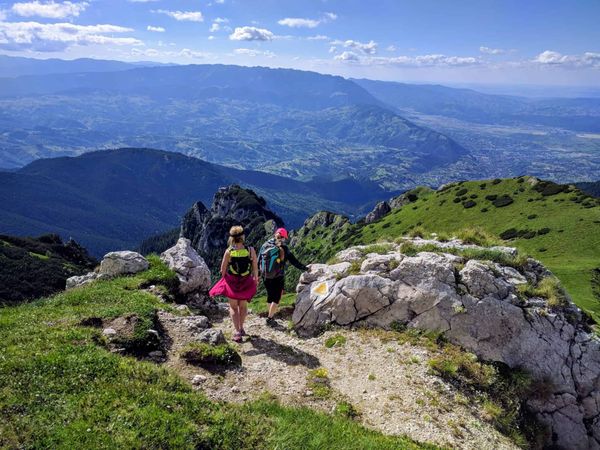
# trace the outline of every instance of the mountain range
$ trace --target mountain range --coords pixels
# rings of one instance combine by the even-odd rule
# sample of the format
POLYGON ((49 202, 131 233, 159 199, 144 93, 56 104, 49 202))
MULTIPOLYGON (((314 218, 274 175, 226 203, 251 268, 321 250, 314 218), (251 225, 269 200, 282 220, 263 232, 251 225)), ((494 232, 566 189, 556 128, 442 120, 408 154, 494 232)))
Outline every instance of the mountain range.
POLYGON ((299 226, 306 216, 320 209, 329 209, 357 215, 375 201, 387 197, 388 193, 373 183, 351 180, 302 182, 263 172, 242 170, 213 164, 180 154, 148 149, 120 149, 92 152, 76 157, 66 157, 38 160, 14 172, 0 172, 0 229, 7 234, 34 236, 50 232, 58 233, 65 238, 73 237, 97 256, 111 250, 136 247, 144 238, 179 226, 183 214, 198 200, 210 205, 215 190, 224 185, 237 184, 250 188, 268 199, 274 210, 284 218, 289 227, 299 226))
POLYGON ((142 67, 116 71, 28 75, 2 79, 0 83, 0 167, 18 167, 40 158, 75 155, 98 149, 126 147, 158 148, 198 157, 207 161, 239 168, 265 171, 304 180, 316 178, 335 180, 348 177, 372 180, 389 189, 400 189, 412 185, 412 177, 468 157, 469 152, 451 139, 429 128, 417 125, 398 114, 359 85, 342 77, 295 70, 217 65, 142 67))

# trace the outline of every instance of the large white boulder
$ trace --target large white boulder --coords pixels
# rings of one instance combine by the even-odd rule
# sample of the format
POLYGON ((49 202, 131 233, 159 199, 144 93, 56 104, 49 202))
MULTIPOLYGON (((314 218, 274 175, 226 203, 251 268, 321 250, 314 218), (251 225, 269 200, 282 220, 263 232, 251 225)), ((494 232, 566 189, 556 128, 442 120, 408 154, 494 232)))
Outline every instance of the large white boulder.
MULTIPOLYGON (((451 245, 428 240, 440 248, 440 252, 420 252, 413 256, 403 255, 397 245, 385 255, 364 254, 369 250, 363 246, 348 249, 337 255, 336 260, 343 261, 344 271, 339 265, 315 265, 301 276, 293 319, 296 331, 305 335, 313 334, 330 324, 355 327, 364 326, 391 328, 397 322, 412 327, 441 332, 451 341, 478 355, 483 360, 501 362, 512 368, 524 369, 536 380, 547 384, 552 391, 546 398, 528 398, 528 405, 536 414, 537 419, 549 427, 555 441, 546 443, 570 449, 600 449, 600 340, 591 332, 582 313, 569 299, 560 308, 552 307, 543 297, 525 298, 518 293, 518 285, 528 282, 534 284, 550 274, 539 262, 530 259, 519 269, 488 261, 469 260, 445 252, 451 245), (354 261, 353 274, 348 274, 350 263, 354 261), (360 271, 355 273, 359 261, 360 271)), ((452 241, 452 248, 471 248, 475 246, 452 241)), ((495 248, 512 256, 512 248, 495 248)))
POLYGON ((181 293, 185 295, 195 292, 206 292, 210 287, 211 281, 209 268, 203 259, 192 246, 190 239, 180 238, 175 245, 161 254, 161 260, 167 264, 169 268, 176 272, 180 283, 179 289, 181 293))
POLYGON ((133 274, 147 270, 150 267, 148 261, 139 253, 131 251, 117 251, 106 254, 101 262, 99 272, 110 277, 115 277, 129 274, 133 274))

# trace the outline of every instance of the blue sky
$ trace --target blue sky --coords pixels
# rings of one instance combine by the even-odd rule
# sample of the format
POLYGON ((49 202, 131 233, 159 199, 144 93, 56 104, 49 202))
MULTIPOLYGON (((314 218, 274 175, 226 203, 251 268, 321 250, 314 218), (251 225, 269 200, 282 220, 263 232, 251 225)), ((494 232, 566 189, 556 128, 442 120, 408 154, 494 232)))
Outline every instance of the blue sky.
POLYGON ((600 1, 596 0, 453 0, 392 1, 322 0, 285 1, 281 0, 151 0, 108 0, 66 1, 24 0, 19 2, 0 1, 0 53, 18 56, 72 58, 82 57, 186 63, 223 63, 298 68, 350 76, 403 81, 578 85, 600 86, 600 1))

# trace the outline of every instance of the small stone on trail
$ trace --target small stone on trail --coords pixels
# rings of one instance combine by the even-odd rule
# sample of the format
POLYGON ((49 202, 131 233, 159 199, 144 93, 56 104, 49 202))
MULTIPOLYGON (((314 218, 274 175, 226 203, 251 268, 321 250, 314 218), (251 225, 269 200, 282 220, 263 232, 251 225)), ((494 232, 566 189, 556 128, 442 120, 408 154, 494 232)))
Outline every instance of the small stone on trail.
POLYGON ((192 380, 192 384, 197 385, 198 385, 206 381, 207 379, 207 377, 203 375, 197 374, 199 375, 195 375, 192 380))
POLYGON ((107 328, 103 330, 103 335, 108 336, 113 336, 117 334, 116 330, 115 330, 112 328, 107 328))
POLYGON ((234 385, 231 389, 231 392, 235 393, 239 393, 240 391, 239 387, 235 386, 234 385))

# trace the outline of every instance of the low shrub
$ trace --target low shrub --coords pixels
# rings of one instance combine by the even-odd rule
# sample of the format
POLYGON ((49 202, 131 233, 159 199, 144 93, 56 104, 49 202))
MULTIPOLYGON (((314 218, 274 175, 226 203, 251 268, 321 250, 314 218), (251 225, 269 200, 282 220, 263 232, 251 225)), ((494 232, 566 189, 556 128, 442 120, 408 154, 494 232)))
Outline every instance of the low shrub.
POLYGON ((504 207, 509 205, 513 203, 513 198, 507 195, 502 195, 494 200, 492 203, 495 207, 504 207))
POLYGON ((340 334, 336 334, 336 335, 331 336, 325 340, 325 347, 328 348, 337 347, 341 347, 345 345, 347 340, 346 337, 340 334))
POLYGON ((241 365, 241 357, 231 345, 227 344, 212 345, 205 343, 189 343, 181 352, 181 357, 188 363, 196 365, 219 365, 223 366, 236 365, 241 365))

